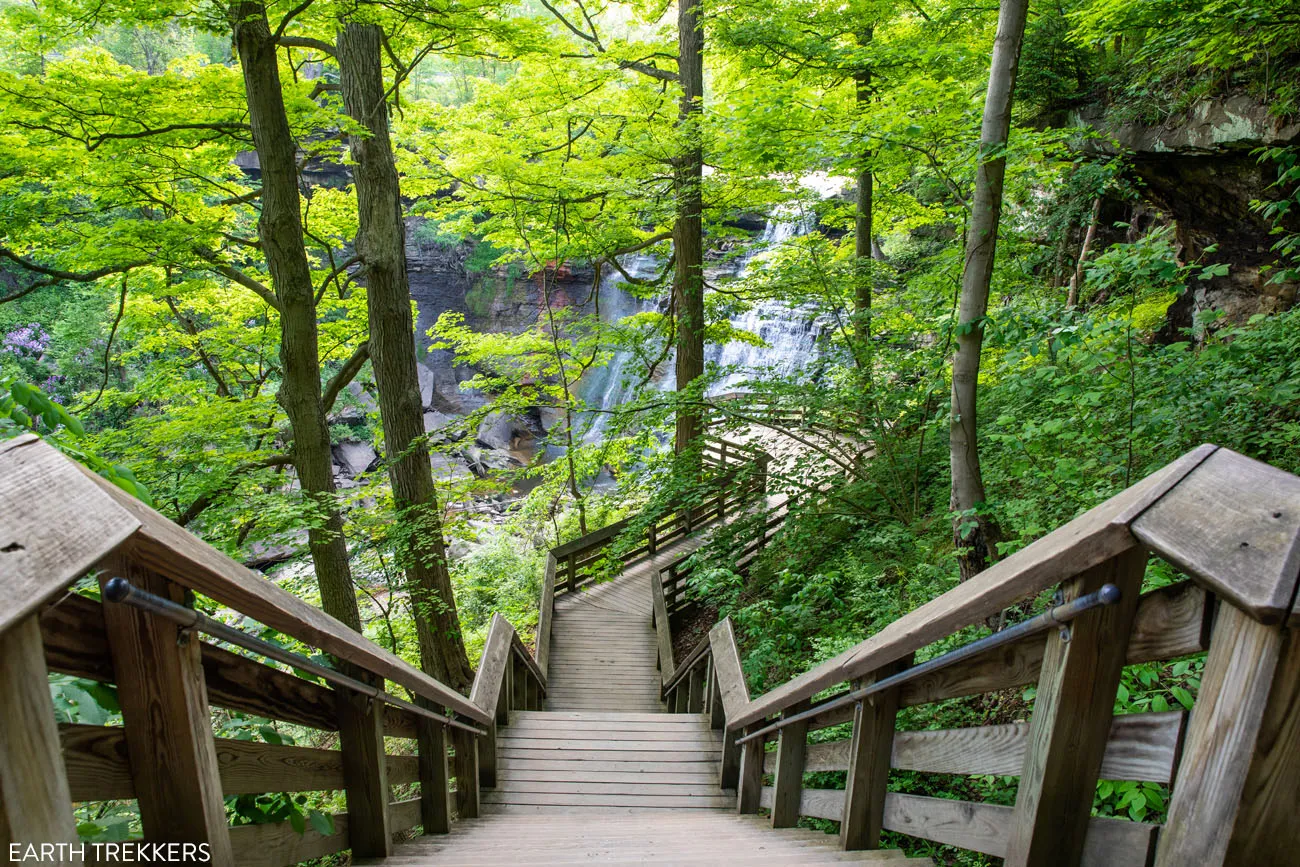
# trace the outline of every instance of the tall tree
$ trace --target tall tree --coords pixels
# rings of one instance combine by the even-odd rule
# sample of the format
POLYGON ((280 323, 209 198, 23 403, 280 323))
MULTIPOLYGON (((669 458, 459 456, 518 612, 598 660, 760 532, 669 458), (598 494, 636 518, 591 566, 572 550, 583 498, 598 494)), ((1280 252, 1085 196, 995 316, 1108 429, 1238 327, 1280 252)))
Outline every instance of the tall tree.
POLYGON ((308 527, 309 544, 325 612, 359 632, 360 616, 351 576, 342 518, 334 499, 335 491, 328 425, 322 399, 315 292, 305 248, 298 183, 297 146, 289 125, 279 75, 276 38, 270 30, 265 4, 259 0, 244 0, 230 7, 232 32, 243 73, 250 125, 261 172, 262 186, 259 237, 280 309, 282 382, 278 397, 292 426, 291 454, 302 491, 319 509, 319 518, 308 527))
MULTIPOLYGON (((679 392, 689 390, 704 373, 704 302, 702 210, 703 149, 702 132, 703 108, 703 53, 702 0, 678 0, 678 77, 680 84, 679 127, 686 146, 676 158, 674 177, 676 204, 676 220, 673 231, 675 262, 673 290, 677 322, 676 361, 676 384, 679 392)), ((698 409, 687 407, 677 411, 675 443, 677 452, 683 452, 703 430, 698 409)))
POLYGON ((980 466, 977 433, 977 386, 983 337, 1001 212, 1013 93, 1027 16, 1028 0, 1002 0, 992 56, 991 69, 982 123, 976 179, 965 249, 965 258, 956 329, 956 351, 953 359, 950 432, 951 501, 954 541, 960 550, 961 577, 965 580, 980 572, 996 558, 997 525, 983 510, 986 494, 980 466))
POLYGON ((448 569, 440 509, 433 481, 423 422, 423 404, 419 389, 399 181, 391 140, 381 52, 382 33, 379 25, 348 21, 339 29, 336 53, 345 108, 360 129, 349 134, 359 217, 356 254, 361 260, 367 292, 370 358, 378 390, 388 471, 399 521, 407 586, 413 603, 422 669, 452 687, 467 691, 474 677, 464 645, 448 569))

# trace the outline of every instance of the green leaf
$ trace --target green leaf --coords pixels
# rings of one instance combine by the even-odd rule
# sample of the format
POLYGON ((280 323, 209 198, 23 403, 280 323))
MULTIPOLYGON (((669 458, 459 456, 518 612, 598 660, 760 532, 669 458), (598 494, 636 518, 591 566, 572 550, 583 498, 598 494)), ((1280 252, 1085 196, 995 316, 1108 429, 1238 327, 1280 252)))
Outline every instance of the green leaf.
POLYGON ((308 817, 313 828, 320 834, 324 836, 330 836, 335 833, 333 816, 311 808, 308 812, 308 817))

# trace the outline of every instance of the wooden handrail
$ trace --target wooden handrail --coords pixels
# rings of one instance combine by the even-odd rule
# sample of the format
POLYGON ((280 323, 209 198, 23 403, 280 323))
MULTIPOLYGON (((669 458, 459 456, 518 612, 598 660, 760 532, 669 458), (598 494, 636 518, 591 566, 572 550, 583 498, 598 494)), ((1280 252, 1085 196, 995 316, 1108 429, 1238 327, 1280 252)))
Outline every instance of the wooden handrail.
POLYGON ((456 812, 464 819, 478 814, 478 785, 495 779, 495 733, 511 710, 538 708, 546 692, 545 674, 508 622, 496 614, 473 696, 466 698, 198 539, 143 504, 77 465, 35 436, 0 442, 0 658, 6 666, 0 681, 0 763, 6 767, 1 820, 15 840, 73 842, 72 799, 136 798, 146 839, 180 839, 208 844, 215 865, 286 864, 350 848, 356 858, 387 856, 395 833, 420 823, 427 834, 449 831, 451 778, 455 777, 456 812), (223 795, 344 788, 349 812, 337 816, 334 834, 299 836, 288 824, 227 827, 223 795), (213 737, 209 703, 338 734, 339 751, 219 741, 213 737), (47 679, 49 669, 116 685, 124 727, 56 726, 47 679), (342 674, 282 653, 185 606, 187 588, 343 661, 349 669, 342 674), (344 686, 342 692, 208 643, 199 636, 208 632, 344 686), (66 591, 71 584, 97 566, 107 605, 66 591), (416 739, 420 756, 384 755, 384 736, 416 739), (421 797, 390 805, 389 784, 420 781, 421 797), (407 687, 417 700, 410 704, 386 691, 385 680, 407 687), (445 718, 443 708, 486 729, 445 718), (455 765, 448 767, 448 729, 455 765))
POLYGON ((1202 446, 964 583, 925 604, 864 641, 757 699, 734 724, 742 727, 771 716, 834 685, 860 677, 1002 611, 1019 601, 1111 558, 1138 544, 1128 525, 1213 454, 1217 447, 1202 446))
POLYGON ((466 698, 184 530, 129 494, 67 458, 37 437, 25 436, 9 442, 0 454, 0 519, 6 546, 23 554, 20 563, 5 562, 7 579, 0 583, 0 632, 67 587, 110 552, 121 549, 132 561, 274 629, 410 689, 417 696, 482 724, 488 720, 466 698), (69 532, 74 533, 66 545, 52 544, 69 532), (64 503, 58 513, 50 514, 51 503, 64 503), (96 530, 101 522, 109 530, 102 538, 96 530))
MULTIPOLYGON (((714 626, 708 647, 714 708, 723 709, 723 785, 736 784, 740 813, 771 807, 773 826, 784 827, 801 815, 838 820, 844 849, 875 848, 884 829, 1004 857, 1009 865, 1074 865, 1083 860, 1122 867, 1144 865, 1286 863, 1300 841, 1289 812, 1300 774, 1300 640, 1282 627, 1300 612, 1300 479, 1226 450, 1205 445, 974 578, 924 605, 834 659, 751 701, 747 695, 728 620, 714 626), (971 649, 909 672, 914 652, 1058 583, 1068 605, 1112 583, 1121 589, 1118 604, 1089 611, 1072 623, 1073 638, 1065 642, 1053 632, 999 639, 997 650, 971 649), (1139 713, 1111 720, 1111 709, 1123 665, 1173 659, 1209 649, 1209 656, 1192 713, 1139 713), (1037 683, 1037 697, 1029 723, 958 730, 894 733, 897 708, 1037 683), (1020 775, 1015 807, 947 801, 888 792, 887 779, 892 767, 942 773, 1020 775), (1098 775, 1174 785, 1165 826, 1089 816, 1098 775), (1139 595, 1149 553, 1159 556, 1191 575, 1191 580, 1139 595), (844 790, 804 789, 804 772, 846 770, 844 790), (851 739, 807 744, 808 731, 854 720, 851 739), (847 690, 812 706, 813 697, 846 682, 847 690), (762 740, 777 734, 777 751, 765 752, 762 740), (773 786, 762 786, 764 772, 774 772, 773 786)), ((696 649, 665 684, 680 710, 685 668, 699 663, 696 649)))

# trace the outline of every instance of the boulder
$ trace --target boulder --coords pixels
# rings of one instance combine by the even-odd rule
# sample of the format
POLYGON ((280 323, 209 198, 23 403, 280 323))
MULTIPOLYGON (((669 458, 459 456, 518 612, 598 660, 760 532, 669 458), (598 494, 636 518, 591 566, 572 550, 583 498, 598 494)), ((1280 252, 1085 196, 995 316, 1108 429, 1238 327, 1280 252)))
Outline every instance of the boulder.
POLYGON ((480 424, 475 441, 487 449, 510 450, 518 448, 521 441, 531 440, 533 435, 523 420, 500 412, 494 412, 487 415, 480 424))
POLYGON ((341 467, 343 474, 349 477, 356 477, 371 469, 377 462, 378 456, 373 447, 366 443, 349 441, 334 445, 332 449, 334 462, 341 467))
POLYGON ((431 469, 435 482, 441 482, 445 483, 463 481, 474 477, 464 462, 448 455, 440 453, 432 453, 430 457, 431 469))
POLYGON ((432 406, 435 383, 435 373, 422 363, 417 363, 417 373, 422 404, 426 408, 432 406))

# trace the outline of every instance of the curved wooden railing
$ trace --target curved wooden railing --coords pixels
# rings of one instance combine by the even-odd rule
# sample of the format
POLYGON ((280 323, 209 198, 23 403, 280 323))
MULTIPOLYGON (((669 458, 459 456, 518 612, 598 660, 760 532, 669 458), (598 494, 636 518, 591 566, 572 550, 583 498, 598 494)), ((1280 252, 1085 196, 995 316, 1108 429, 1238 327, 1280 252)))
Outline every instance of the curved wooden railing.
POLYGON ((546 680, 506 621, 495 618, 471 697, 466 698, 191 535, 169 520, 30 435, 0 443, 0 831, 5 843, 77 843, 72 803, 136 799, 145 841, 203 846, 211 864, 278 867, 350 848, 356 858, 387 856, 394 832, 420 825, 425 833, 447 832, 453 812, 464 818, 477 815, 479 784, 494 782, 495 730, 513 708, 538 707, 546 680), (129 604, 97 601, 68 589, 90 572, 102 583, 120 577, 142 592, 182 605, 193 592, 340 660, 350 677, 375 683, 371 693, 335 687, 213 644, 167 618, 129 604), (344 790, 348 812, 334 816, 328 833, 290 821, 230 826, 223 798, 229 795, 344 790), (49 670, 116 686, 124 726, 57 725, 48 683, 49 670), (338 734, 339 750, 329 750, 213 737, 211 706, 338 734), (373 695, 386 681, 406 690, 419 707, 373 695), (390 786, 419 782, 419 797, 390 803, 390 786), (418 750, 386 752, 385 738, 414 740, 418 750))
POLYGON ((700 459, 705 471, 703 484, 707 494, 698 502, 684 508, 670 510, 649 524, 630 547, 617 547, 624 535, 638 521, 635 516, 626 518, 551 549, 548 554, 540 602, 536 643, 538 664, 543 675, 548 669, 551 625, 555 597, 579 590, 608 572, 611 557, 617 561, 616 570, 646 556, 653 556, 670 543, 722 521, 739 510, 748 508, 766 493, 769 456, 760 449, 710 436, 701 437, 700 459))
POLYGON ((1231 865, 1293 863, 1300 836, 1293 814, 1300 779, 1300 479, 1215 446, 1203 446, 975 577, 915 610, 865 641, 760 697, 748 698, 729 621, 716 625, 705 642, 674 668, 669 635, 663 690, 672 710, 708 713, 725 731, 720 784, 737 787, 740 812, 769 808, 774 827, 791 826, 801 816, 838 820, 844 849, 876 849, 885 829, 1000 857, 1009 865, 1231 865), (1110 583, 1120 589, 1120 602, 1088 611, 1071 622, 1068 633, 1038 632, 898 683, 853 704, 835 698, 905 672, 928 646, 1057 585, 1067 601, 1110 583), (1123 666, 1205 652, 1208 656, 1193 710, 1111 716, 1123 666), (895 731, 898 708, 1037 684, 1033 713, 1026 723, 937 731, 895 731), (898 794, 886 788, 891 768, 960 775, 1020 776, 1015 807, 898 794), (1173 787, 1164 824, 1092 817, 1091 810, 1098 779, 1150 781, 1173 787), (1190 577, 1179 583, 1141 594, 1148 559, 1159 556, 1190 577), (847 771, 845 790, 804 788, 805 772, 847 771), (808 743, 809 732, 850 721, 853 729, 845 740, 808 743))

